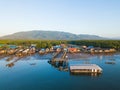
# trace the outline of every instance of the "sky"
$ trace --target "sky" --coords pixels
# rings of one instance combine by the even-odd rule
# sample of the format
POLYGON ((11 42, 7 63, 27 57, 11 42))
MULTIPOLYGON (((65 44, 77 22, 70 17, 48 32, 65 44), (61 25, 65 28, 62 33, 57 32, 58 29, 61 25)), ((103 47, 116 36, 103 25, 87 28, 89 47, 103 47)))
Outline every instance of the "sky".
POLYGON ((57 31, 61 31, 68 32, 76 34, 84 34, 97 35, 105 37, 120 37, 120 0, 0 0, 0 36, 11 34, 16 32, 25 31, 38 30, 57 31))

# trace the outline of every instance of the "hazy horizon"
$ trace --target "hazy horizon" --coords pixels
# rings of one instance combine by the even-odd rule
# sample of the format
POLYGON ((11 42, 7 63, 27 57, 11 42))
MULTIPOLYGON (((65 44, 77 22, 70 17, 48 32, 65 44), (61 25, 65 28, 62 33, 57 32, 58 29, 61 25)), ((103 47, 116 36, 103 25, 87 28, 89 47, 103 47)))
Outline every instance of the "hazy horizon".
POLYGON ((21 1, 15 0, 1 0, 0 3, 0 12, 1 10, 0 19, 0 31, 1 29, 0 36, 2 36, 12 34, 18 32, 24 31, 39 30, 40 30, 61 31, 68 32, 75 34, 83 34, 96 35, 104 37, 120 37, 120 11, 120 1, 118 0, 19 0, 21 1))

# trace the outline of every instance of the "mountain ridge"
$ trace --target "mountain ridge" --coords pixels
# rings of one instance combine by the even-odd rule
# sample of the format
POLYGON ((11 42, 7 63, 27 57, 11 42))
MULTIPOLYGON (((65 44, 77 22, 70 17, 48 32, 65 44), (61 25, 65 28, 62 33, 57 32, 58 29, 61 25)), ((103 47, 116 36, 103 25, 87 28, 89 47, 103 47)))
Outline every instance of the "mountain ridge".
POLYGON ((8 35, 7 35, 0 37, 0 39, 30 39, 37 40, 35 39, 50 40, 99 40, 108 39, 106 38, 95 35, 81 34, 77 34, 79 35, 67 32, 59 31, 51 31, 37 30, 33 30, 31 31, 26 31, 18 32, 8 35))

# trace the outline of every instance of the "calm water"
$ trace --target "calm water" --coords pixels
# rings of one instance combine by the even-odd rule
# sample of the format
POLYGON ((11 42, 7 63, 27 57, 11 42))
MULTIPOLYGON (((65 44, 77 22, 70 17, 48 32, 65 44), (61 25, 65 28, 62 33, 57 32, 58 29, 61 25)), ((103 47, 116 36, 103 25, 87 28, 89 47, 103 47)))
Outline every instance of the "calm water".
POLYGON ((106 55, 97 55, 91 56, 87 58, 71 59, 67 63, 64 63, 62 70, 58 67, 62 65, 57 63, 55 66, 54 66, 48 63, 48 61, 51 56, 49 55, 44 56, 40 56, 36 54, 36 55, 29 57, 27 57, 17 61, 15 61, 15 59, 8 61, 5 60, 9 57, 2 58, 0 61, 0 90, 120 90, 120 54, 106 55), (63 71, 64 68, 66 68, 66 65, 75 64, 77 63, 94 63, 98 65, 103 69, 103 73, 102 74, 98 76, 84 75, 73 75, 68 72, 70 71, 63 71), (116 64, 106 64, 106 62, 113 62, 116 64), (12 65, 8 67, 7 65, 9 64, 12 63, 12 65))

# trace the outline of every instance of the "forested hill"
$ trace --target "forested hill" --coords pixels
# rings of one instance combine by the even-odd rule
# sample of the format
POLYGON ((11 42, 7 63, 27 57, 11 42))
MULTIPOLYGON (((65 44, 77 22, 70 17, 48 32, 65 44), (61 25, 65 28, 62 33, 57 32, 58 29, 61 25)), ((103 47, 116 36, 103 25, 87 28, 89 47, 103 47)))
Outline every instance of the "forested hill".
POLYGON ((99 36, 93 35, 80 34, 78 35, 66 32, 54 31, 43 31, 41 30, 37 31, 39 30, 35 30, 33 31, 19 32, 9 35, 8 35, 1 37, 0 38, 1 39, 31 39, 35 40, 39 39, 46 40, 87 40, 85 39, 90 40, 100 40, 107 39, 99 36))

